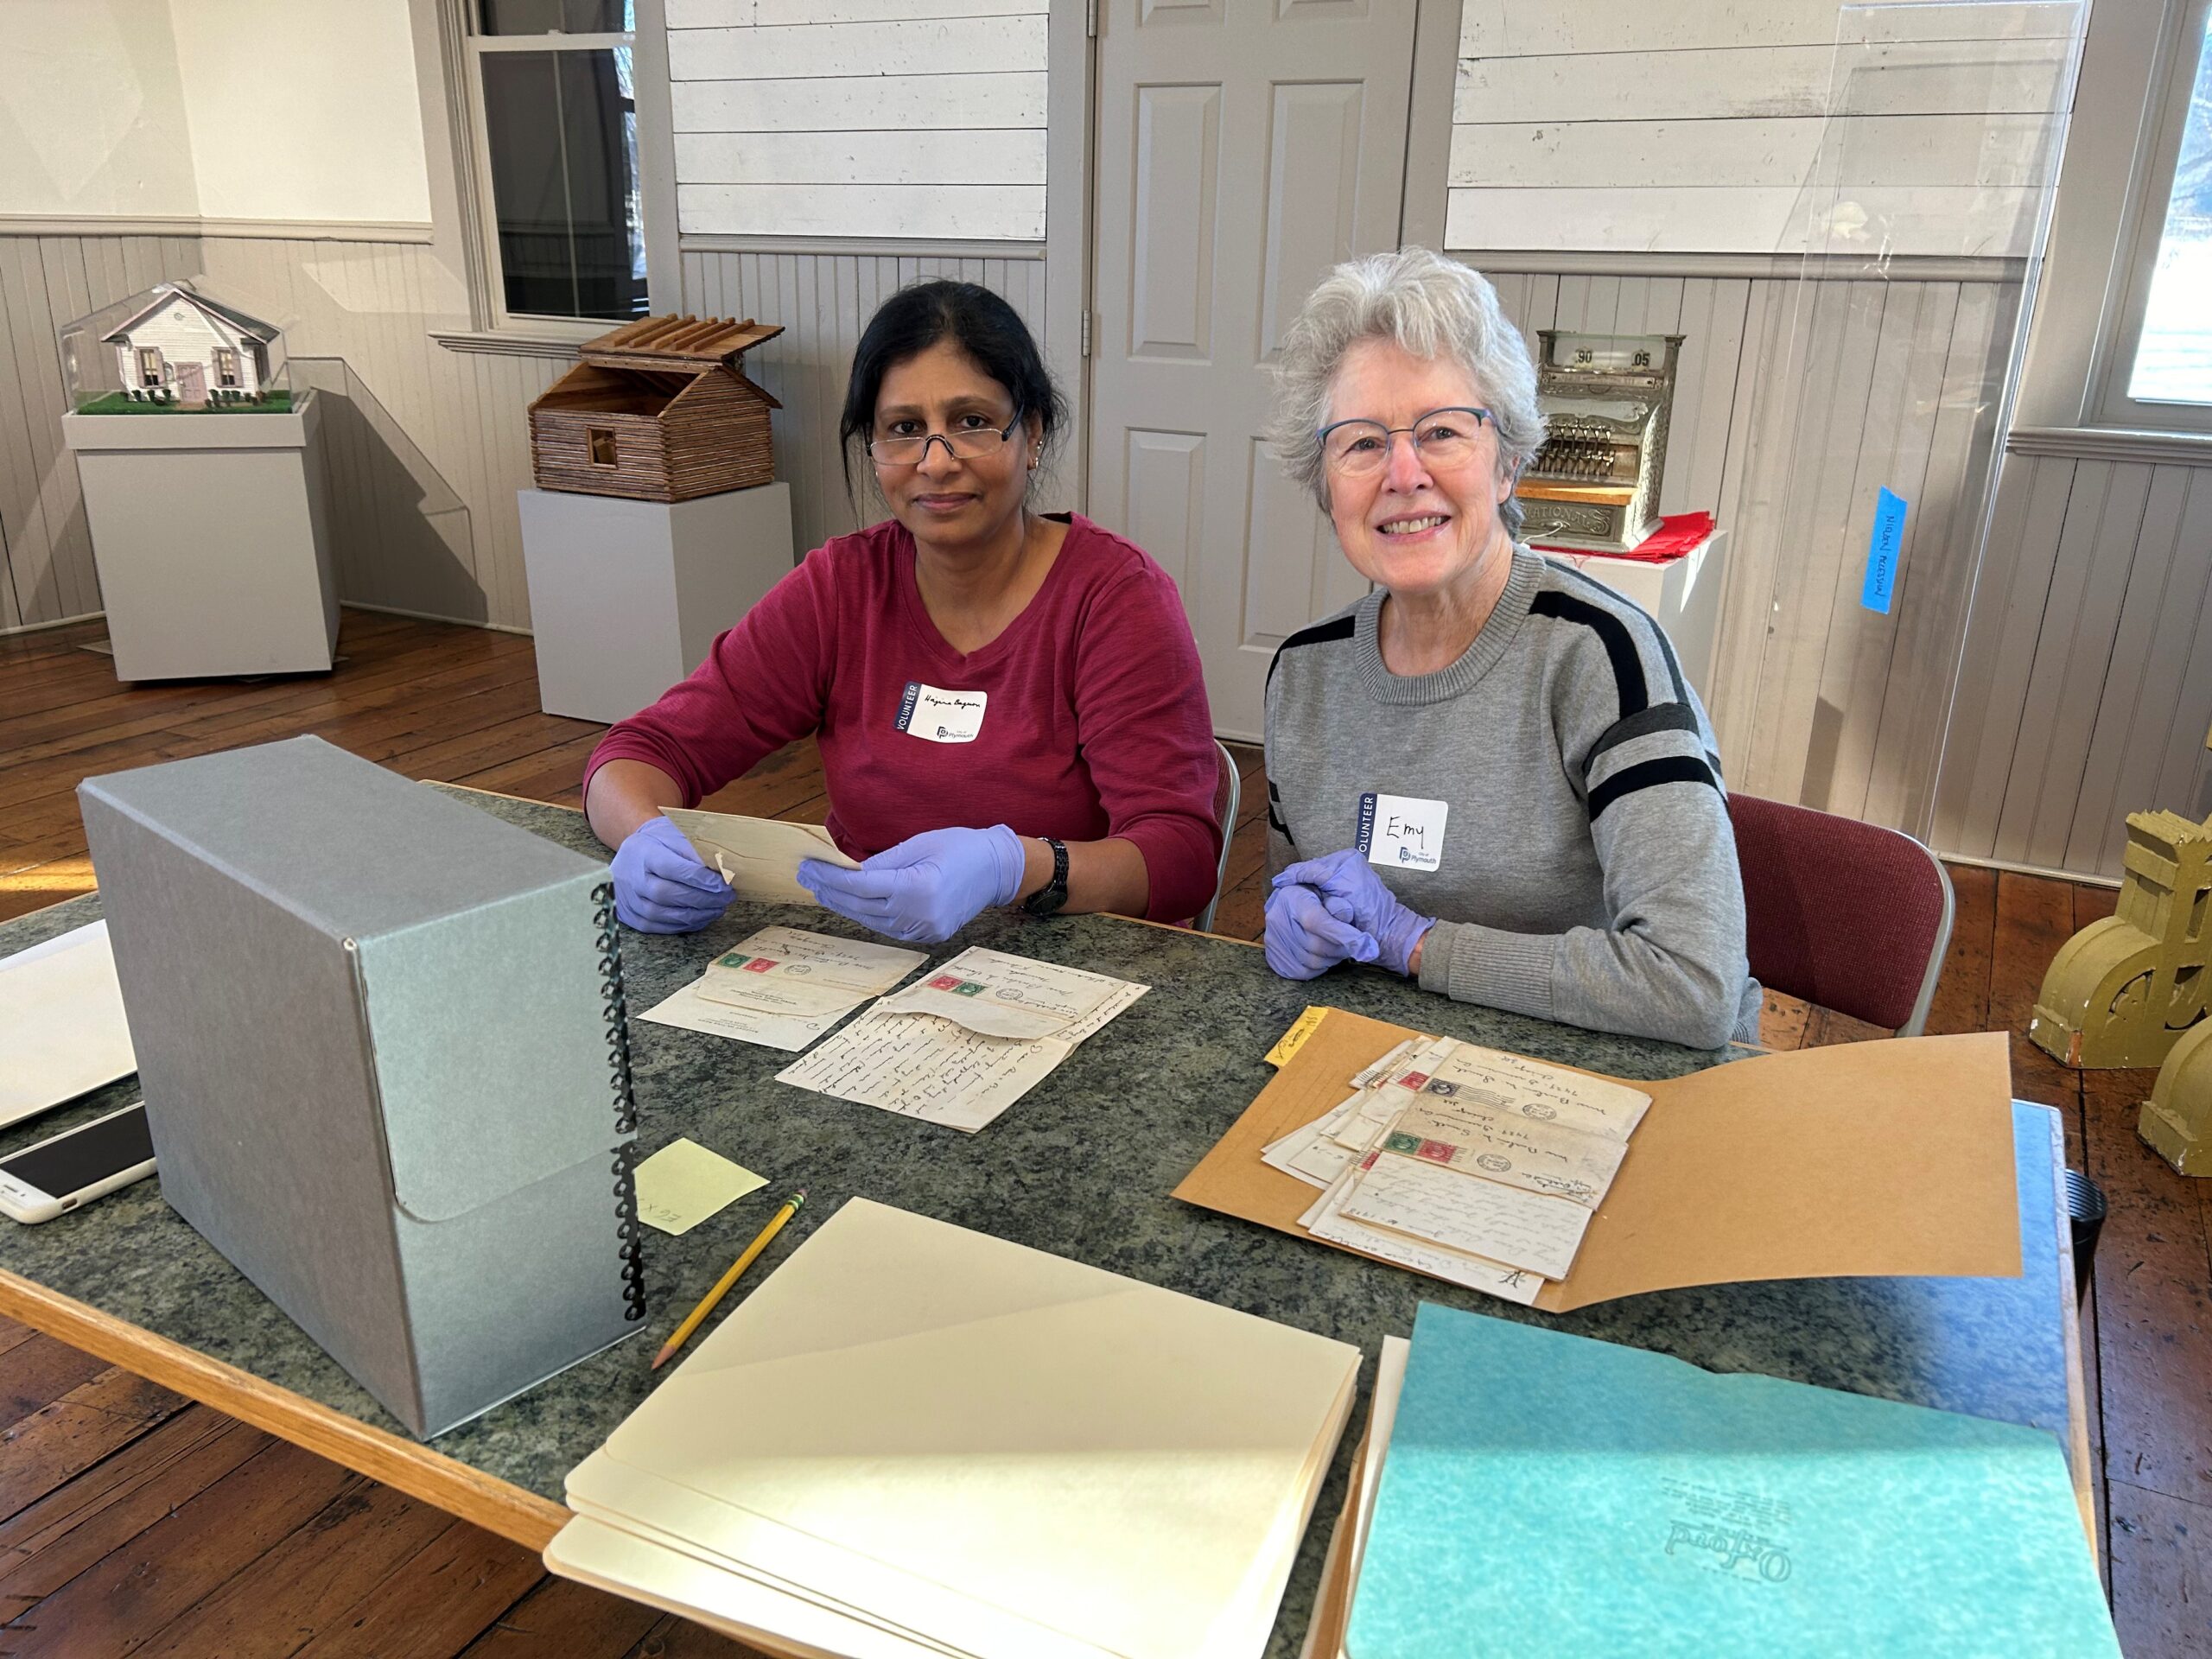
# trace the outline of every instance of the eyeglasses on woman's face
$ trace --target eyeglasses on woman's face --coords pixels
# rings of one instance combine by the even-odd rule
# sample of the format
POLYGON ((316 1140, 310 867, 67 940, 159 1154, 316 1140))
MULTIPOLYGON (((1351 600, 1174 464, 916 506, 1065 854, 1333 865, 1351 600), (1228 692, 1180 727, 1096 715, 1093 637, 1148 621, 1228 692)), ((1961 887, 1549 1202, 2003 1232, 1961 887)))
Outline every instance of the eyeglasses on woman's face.
POLYGON ((1331 473, 1342 477, 1358 477, 1377 474, 1387 465, 1394 436, 1401 433, 1408 435, 1421 466, 1432 471, 1448 471, 1465 466, 1478 456, 1483 428, 1495 424, 1491 410, 1477 407, 1447 407, 1429 411, 1407 428, 1391 428, 1378 421, 1364 419, 1341 420, 1319 430, 1325 465, 1331 473))
POLYGON ((1023 419, 1023 411, 1018 409, 1002 428, 993 424, 990 416, 973 411, 954 416, 950 431, 940 433, 924 431, 922 422, 906 417, 888 422, 886 432, 870 441, 866 448, 872 461, 879 467, 909 467, 920 465, 932 443, 943 443, 949 455, 958 461, 980 461, 999 454, 1023 419))

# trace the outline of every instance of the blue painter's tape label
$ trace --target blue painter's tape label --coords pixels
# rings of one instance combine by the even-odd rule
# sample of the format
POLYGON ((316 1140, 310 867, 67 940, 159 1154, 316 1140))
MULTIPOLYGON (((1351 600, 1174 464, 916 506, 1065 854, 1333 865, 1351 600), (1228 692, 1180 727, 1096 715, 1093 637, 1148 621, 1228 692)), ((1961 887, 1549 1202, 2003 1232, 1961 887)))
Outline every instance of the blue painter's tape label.
POLYGON ((909 730, 921 689, 919 683, 909 682, 906 684, 894 728, 902 733, 909 730))
POLYGON ((1376 792, 1363 793, 1360 800, 1356 849, 1363 855, 1369 853, 1371 848, 1378 798, 1376 792))
POLYGON ((1865 607, 1886 615, 1890 611, 1909 504, 1885 486, 1878 491, 1860 601, 1865 607))

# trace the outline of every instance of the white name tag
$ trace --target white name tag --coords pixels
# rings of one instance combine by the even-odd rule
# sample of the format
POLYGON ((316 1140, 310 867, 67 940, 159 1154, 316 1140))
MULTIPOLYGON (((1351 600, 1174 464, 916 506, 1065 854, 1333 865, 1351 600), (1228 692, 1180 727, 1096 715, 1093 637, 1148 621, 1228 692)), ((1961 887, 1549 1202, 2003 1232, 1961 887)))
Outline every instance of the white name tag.
POLYGON ((910 681, 906 687, 896 722, 896 729, 926 741, 947 743, 963 743, 974 741, 979 734, 986 709, 987 694, 981 691, 947 690, 910 681))
POLYGON ((1370 792, 1361 797, 1357 846, 1371 863, 1389 867, 1432 871, 1440 868, 1448 803, 1370 792))

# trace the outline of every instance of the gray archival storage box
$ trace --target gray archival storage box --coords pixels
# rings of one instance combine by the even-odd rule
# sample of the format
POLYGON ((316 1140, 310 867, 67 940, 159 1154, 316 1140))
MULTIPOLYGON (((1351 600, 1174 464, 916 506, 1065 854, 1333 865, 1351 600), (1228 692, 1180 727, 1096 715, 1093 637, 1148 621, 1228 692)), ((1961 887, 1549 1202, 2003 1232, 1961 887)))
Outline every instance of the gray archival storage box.
POLYGON ((643 1310, 630 1163, 634 1128, 606 869, 586 859, 310 737, 93 778, 79 791, 167 1200, 417 1436, 438 1434, 634 1330, 643 1310))

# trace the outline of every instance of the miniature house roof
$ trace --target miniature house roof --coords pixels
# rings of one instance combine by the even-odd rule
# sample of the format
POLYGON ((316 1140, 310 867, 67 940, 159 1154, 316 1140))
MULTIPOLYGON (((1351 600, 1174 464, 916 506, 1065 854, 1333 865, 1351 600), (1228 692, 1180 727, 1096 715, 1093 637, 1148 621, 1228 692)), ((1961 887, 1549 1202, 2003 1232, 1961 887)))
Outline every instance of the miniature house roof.
POLYGON ((279 339, 280 329, 184 287, 166 285, 155 290, 155 297, 102 337, 105 344, 124 343, 134 328, 175 301, 185 302, 213 321, 219 321, 245 337, 266 343, 279 339))
POLYGON ((671 315, 643 318, 585 343, 578 353, 584 362, 602 366, 660 372, 698 373, 720 365, 734 370, 745 352, 783 333, 781 326, 759 324, 753 321, 671 315))

